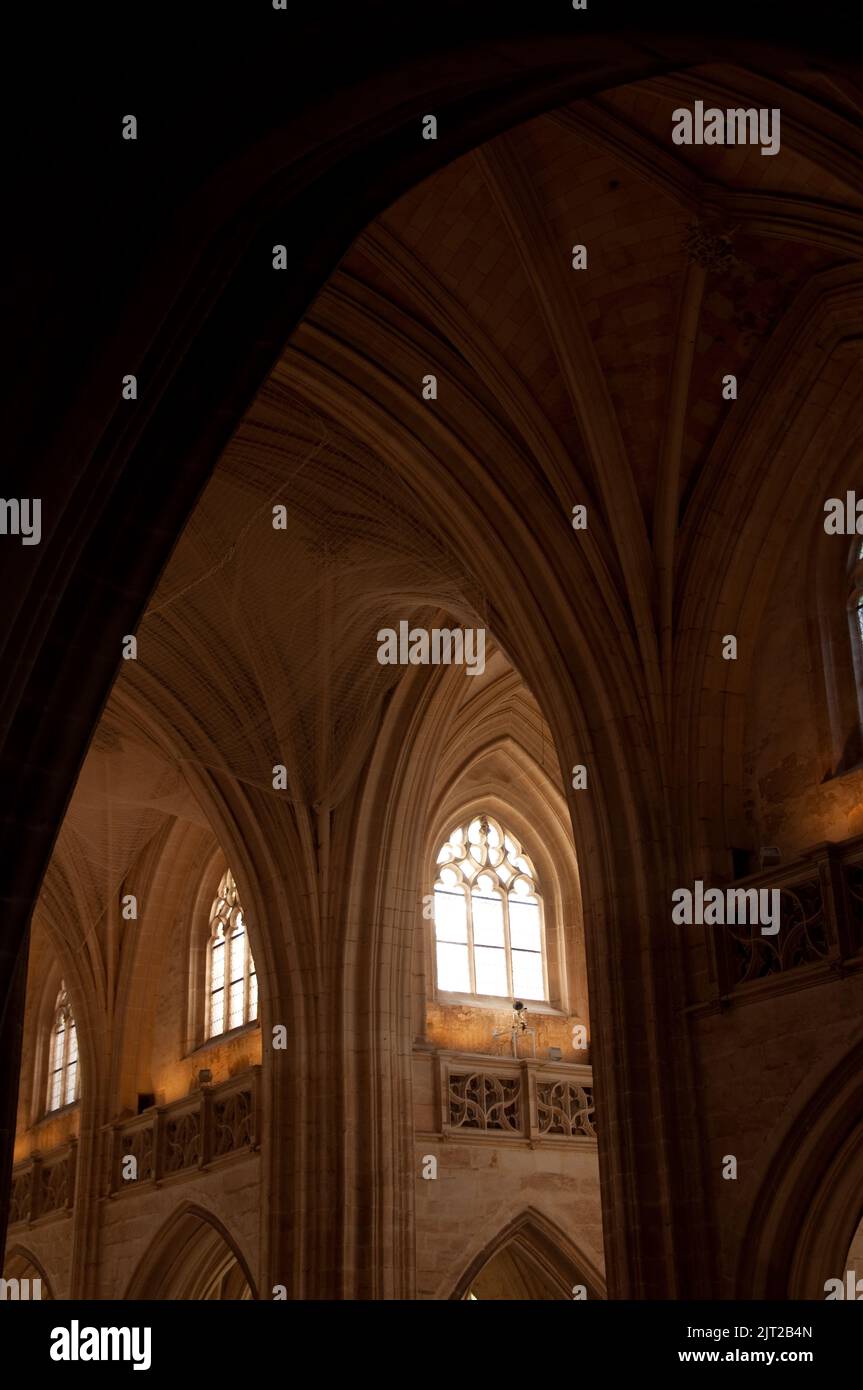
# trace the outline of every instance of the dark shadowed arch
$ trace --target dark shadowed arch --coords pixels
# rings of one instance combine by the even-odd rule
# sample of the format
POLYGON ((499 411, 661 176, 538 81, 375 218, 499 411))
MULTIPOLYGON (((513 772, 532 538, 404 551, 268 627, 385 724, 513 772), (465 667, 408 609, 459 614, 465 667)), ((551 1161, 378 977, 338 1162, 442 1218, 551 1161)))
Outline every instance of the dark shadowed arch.
POLYGON ((41 1301, 53 1300, 56 1296, 43 1265, 31 1251, 22 1245, 16 1243, 6 1251, 3 1267, 3 1277, 7 1279, 41 1279, 41 1301))
POLYGON ((125 1299, 188 1300, 215 1299, 257 1299, 256 1286, 244 1256, 225 1226, 210 1212, 195 1204, 186 1204, 169 1216, 141 1259, 125 1293, 125 1299))
POLYGON ((525 1286, 536 1290, 531 1296, 573 1300, 573 1286, 584 1285, 589 1299, 605 1298, 605 1287, 601 1278, 575 1246, 553 1222, 533 1208, 528 1208, 516 1217, 485 1246, 458 1280, 449 1298, 455 1300, 464 1299, 484 1269, 502 1253, 512 1256, 521 1265, 525 1286))
POLYGON ((825 1281, 843 1276, 846 1256, 863 1213, 860 1173, 863 1160, 863 1040, 826 1074, 807 1081, 804 1095, 796 1095, 792 1117, 780 1134, 752 1205, 737 1274, 735 1296, 758 1299, 824 1299, 825 1281))
MULTIPOLYGON (((654 32, 613 33, 631 18, 619 5, 612 19, 551 5, 549 22, 525 8, 445 0, 423 24, 411 7, 388 3, 330 6, 325 24, 258 6, 240 59, 234 32, 220 54, 190 54, 151 25, 160 50, 157 65, 139 42, 119 33, 120 63, 105 48, 105 28, 93 45, 78 14, 73 60, 51 24, 60 71, 52 71, 41 35, 33 45, 32 71, 23 64, 30 147, 9 154, 18 220, 13 230, 9 327, 19 382, 6 414, 4 495, 43 499, 42 543, 0 549, 0 588, 6 601, 0 667, 0 779, 5 790, 0 839, 4 875, 0 905, 0 1042, 6 1062, 0 1104, 0 1230, 5 1226, 14 1132, 30 914, 76 775, 119 663, 123 636, 134 631, 150 593, 219 454, 294 325, 359 230, 396 196, 466 150, 531 116, 582 95, 713 59, 775 71, 786 63, 810 66, 813 48, 828 41, 841 51, 845 36, 821 6, 816 34, 807 8, 763 15, 746 6, 748 38, 722 38, 709 28, 738 16, 699 14, 700 36, 681 37, 690 18, 682 5, 648 17, 654 32), (134 148, 119 138, 120 119, 131 101, 139 107, 140 137, 134 148), (431 108, 439 118, 438 142, 417 139, 419 118, 431 108), (272 272, 272 246, 289 246, 290 268, 281 279, 272 272), (122 377, 138 376, 138 402, 121 399, 122 377), (117 90, 107 93, 101 83, 113 68, 117 90)), ((210 38, 219 21, 208 14, 210 38)))

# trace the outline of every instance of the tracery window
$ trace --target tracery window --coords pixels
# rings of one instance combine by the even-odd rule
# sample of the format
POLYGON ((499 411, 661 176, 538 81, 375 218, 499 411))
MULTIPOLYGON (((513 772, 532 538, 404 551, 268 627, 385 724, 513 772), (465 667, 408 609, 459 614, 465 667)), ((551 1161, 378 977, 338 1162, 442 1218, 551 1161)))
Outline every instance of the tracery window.
POLYGON ((227 869, 222 879, 210 913, 210 930, 207 955, 207 998, 206 1037, 212 1038, 257 1019, 258 999, 257 978, 244 915, 237 888, 231 872, 227 869))
POLYGON ((50 1112, 72 1103, 78 1098, 78 1051, 77 1030, 65 986, 62 982, 55 1007, 50 1037, 46 1110, 50 1112))
POLYGON ((481 996, 540 1001, 548 999, 542 906, 533 866, 515 837, 489 816, 481 815, 454 829, 437 854, 438 875, 434 888, 434 911, 437 983, 439 991, 481 996))

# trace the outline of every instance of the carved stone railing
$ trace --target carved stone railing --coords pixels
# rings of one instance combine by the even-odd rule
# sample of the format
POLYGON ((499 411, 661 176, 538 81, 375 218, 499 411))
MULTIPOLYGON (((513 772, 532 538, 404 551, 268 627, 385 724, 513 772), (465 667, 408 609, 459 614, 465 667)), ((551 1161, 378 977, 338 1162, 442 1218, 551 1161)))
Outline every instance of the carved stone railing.
POLYGON ((30 1224, 52 1214, 68 1213, 73 1207, 74 1199, 77 1147, 77 1139, 72 1139, 45 1153, 35 1152, 13 1168, 10 1202, 9 1225, 30 1224))
POLYGON ((159 1183, 176 1175, 209 1168, 213 1164, 230 1156, 257 1149, 259 1142, 257 1123, 260 1067, 255 1067, 216 1086, 204 1086, 192 1095, 165 1106, 154 1107, 134 1118, 115 1122, 111 1190, 115 1193, 137 1188, 143 1183, 159 1183))
POLYGON ((537 1077, 536 1085, 539 1132, 543 1135, 555 1135, 595 1139, 596 1135, 592 1081, 588 1084, 569 1077, 556 1080, 537 1077))
POLYGON ((863 837, 837 845, 830 843, 817 846, 788 865, 777 867, 735 882, 734 889, 779 889, 780 929, 775 935, 763 935, 759 925, 728 925, 711 929, 715 934, 719 991, 723 995, 797 988, 863 964, 863 837))
POLYGON ((485 1135, 531 1141, 568 1140, 595 1142, 596 1130, 594 1111, 592 1068, 582 1065, 480 1057, 462 1054, 440 1053, 441 1130, 445 1135, 471 1137, 485 1135))

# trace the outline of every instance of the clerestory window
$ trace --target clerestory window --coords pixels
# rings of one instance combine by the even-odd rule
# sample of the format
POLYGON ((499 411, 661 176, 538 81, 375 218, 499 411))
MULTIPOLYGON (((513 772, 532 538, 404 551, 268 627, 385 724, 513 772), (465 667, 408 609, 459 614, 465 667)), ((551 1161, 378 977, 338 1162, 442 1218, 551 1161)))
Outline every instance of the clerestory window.
POLYGON ((228 868, 221 881, 210 914, 210 931, 207 955, 207 987, 206 1038, 212 1038, 256 1020, 258 1004, 257 977, 242 906, 233 876, 228 868))
POLYGON ((542 902, 534 868, 519 841, 497 821, 482 813, 453 830, 437 855, 438 872, 434 888, 434 921, 437 986, 439 991, 481 997, 548 1001, 542 902))

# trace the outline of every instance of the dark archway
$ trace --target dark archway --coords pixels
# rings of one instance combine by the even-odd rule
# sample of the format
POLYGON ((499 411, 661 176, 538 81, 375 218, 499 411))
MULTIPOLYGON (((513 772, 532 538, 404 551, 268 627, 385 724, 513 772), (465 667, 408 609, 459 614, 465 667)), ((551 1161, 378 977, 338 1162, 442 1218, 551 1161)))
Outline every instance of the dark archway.
POLYGON ((224 1226, 213 1214, 198 1206, 188 1205, 171 1215, 153 1240, 139 1263, 125 1294, 125 1299, 182 1300, 247 1300, 257 1298, 255 1284, 243 1255, 224 1226))
POLYGON ((530 1207, 515 1218, 476 1256, 455 1286, 451 1298, 457 1300, 470 1298, 498 1300, 572 1300, 578 1287, 583 1287, 589 1299, 605 1298, 605 1288, 598 1273, 590 1269, 570 1240, 550 1220, 530 1207))
POLYGON ((3 1279, 8 1280, 29 1281, 28 1298, 33 1299, 33 1280, 40 1280, 39 1295, 40 1301, 53 1300, 55 1296, 50 1281, 42 1264, 31 1251, 17 1244, 7 1249, 3 1266, 3 1279))
MULTIPOLYGON (((624 82, 718 58, 775 72, 788 63, 812 64, 811 10, 783 8, 781 36, 771 13, 761 19, 740 5, 751 38, 722 38, 703 17, 699 37, 685 38, 686 10, 665 11, 662 34, 620 33, 630 17, 618 6, 612 21, 555 5, 549 22, 523 10, 509 17, 495 4, 441 4, 427 26, 391 0, 370 8, 344 4, 328 11, 326 22, 290 18, 289 38, 282 43, 284 13, 263 6, 253 15, 242 60, 232 31, 222 56, 179 47, 173 15, 169 40, 148 20, 160 53, 156 63, 136 36, 118 35, 121 61, 113 63, 101 23, 93 44, 79 15, 69 47, 51 16, 58 70, 46 58, 43 35, 31 44, 32 68, 20 67, 29 143, 10 153, 7 174, 19 212, 11 253, 14 290, 7 312, 17 386, 7 405, 4 494, 42 499, 42 543, 0 547, 0 586, 6 602, 0 687, 0 776, 4 787, 0 1034, 7 1065, 0 1104, 0 1226, 6 1227, 30 914, 73 783, 120 660, 122 637, 132 631, 213 464, 289 333, 356 233, 398 194, 459 154, 535 113, 624 82), (440 139, 429 145, 418 138, 420 118, 431 107, 439 117, 440 139), (142 129, 134 146, 119 136, 123 112, 136 108, 142 129), (273 244, 288 245, 290 268, 280 279, 271 269, 273 244), (138 377, 139 400, 122 400, 122 377, 138 377), (356 80, 356 54, 372 55, 356 80)), ((819 31, 841 53, 845 35, 821 8, 819 31)))
POLYGON ((484 1301, 531 1301, 562 1300, 566 1297, 558 1284, 550 1277, 544 1267, 516 1242, 510 1242, 493 1256, 475 1278, 467 1295, 469 1299, 484 1301))
POLYGON ((824 1299, 826 1280, 844 1277, 845 1259, 863 1214, 859 1175, 863 1149, 863 1043, 858 1043, 839 1063, 807 1085, 805 1095, 796 1096, 793 1115, 778 1138, 751 1209, 736 1281, 737 1297, 758 1299, 824 1299))

